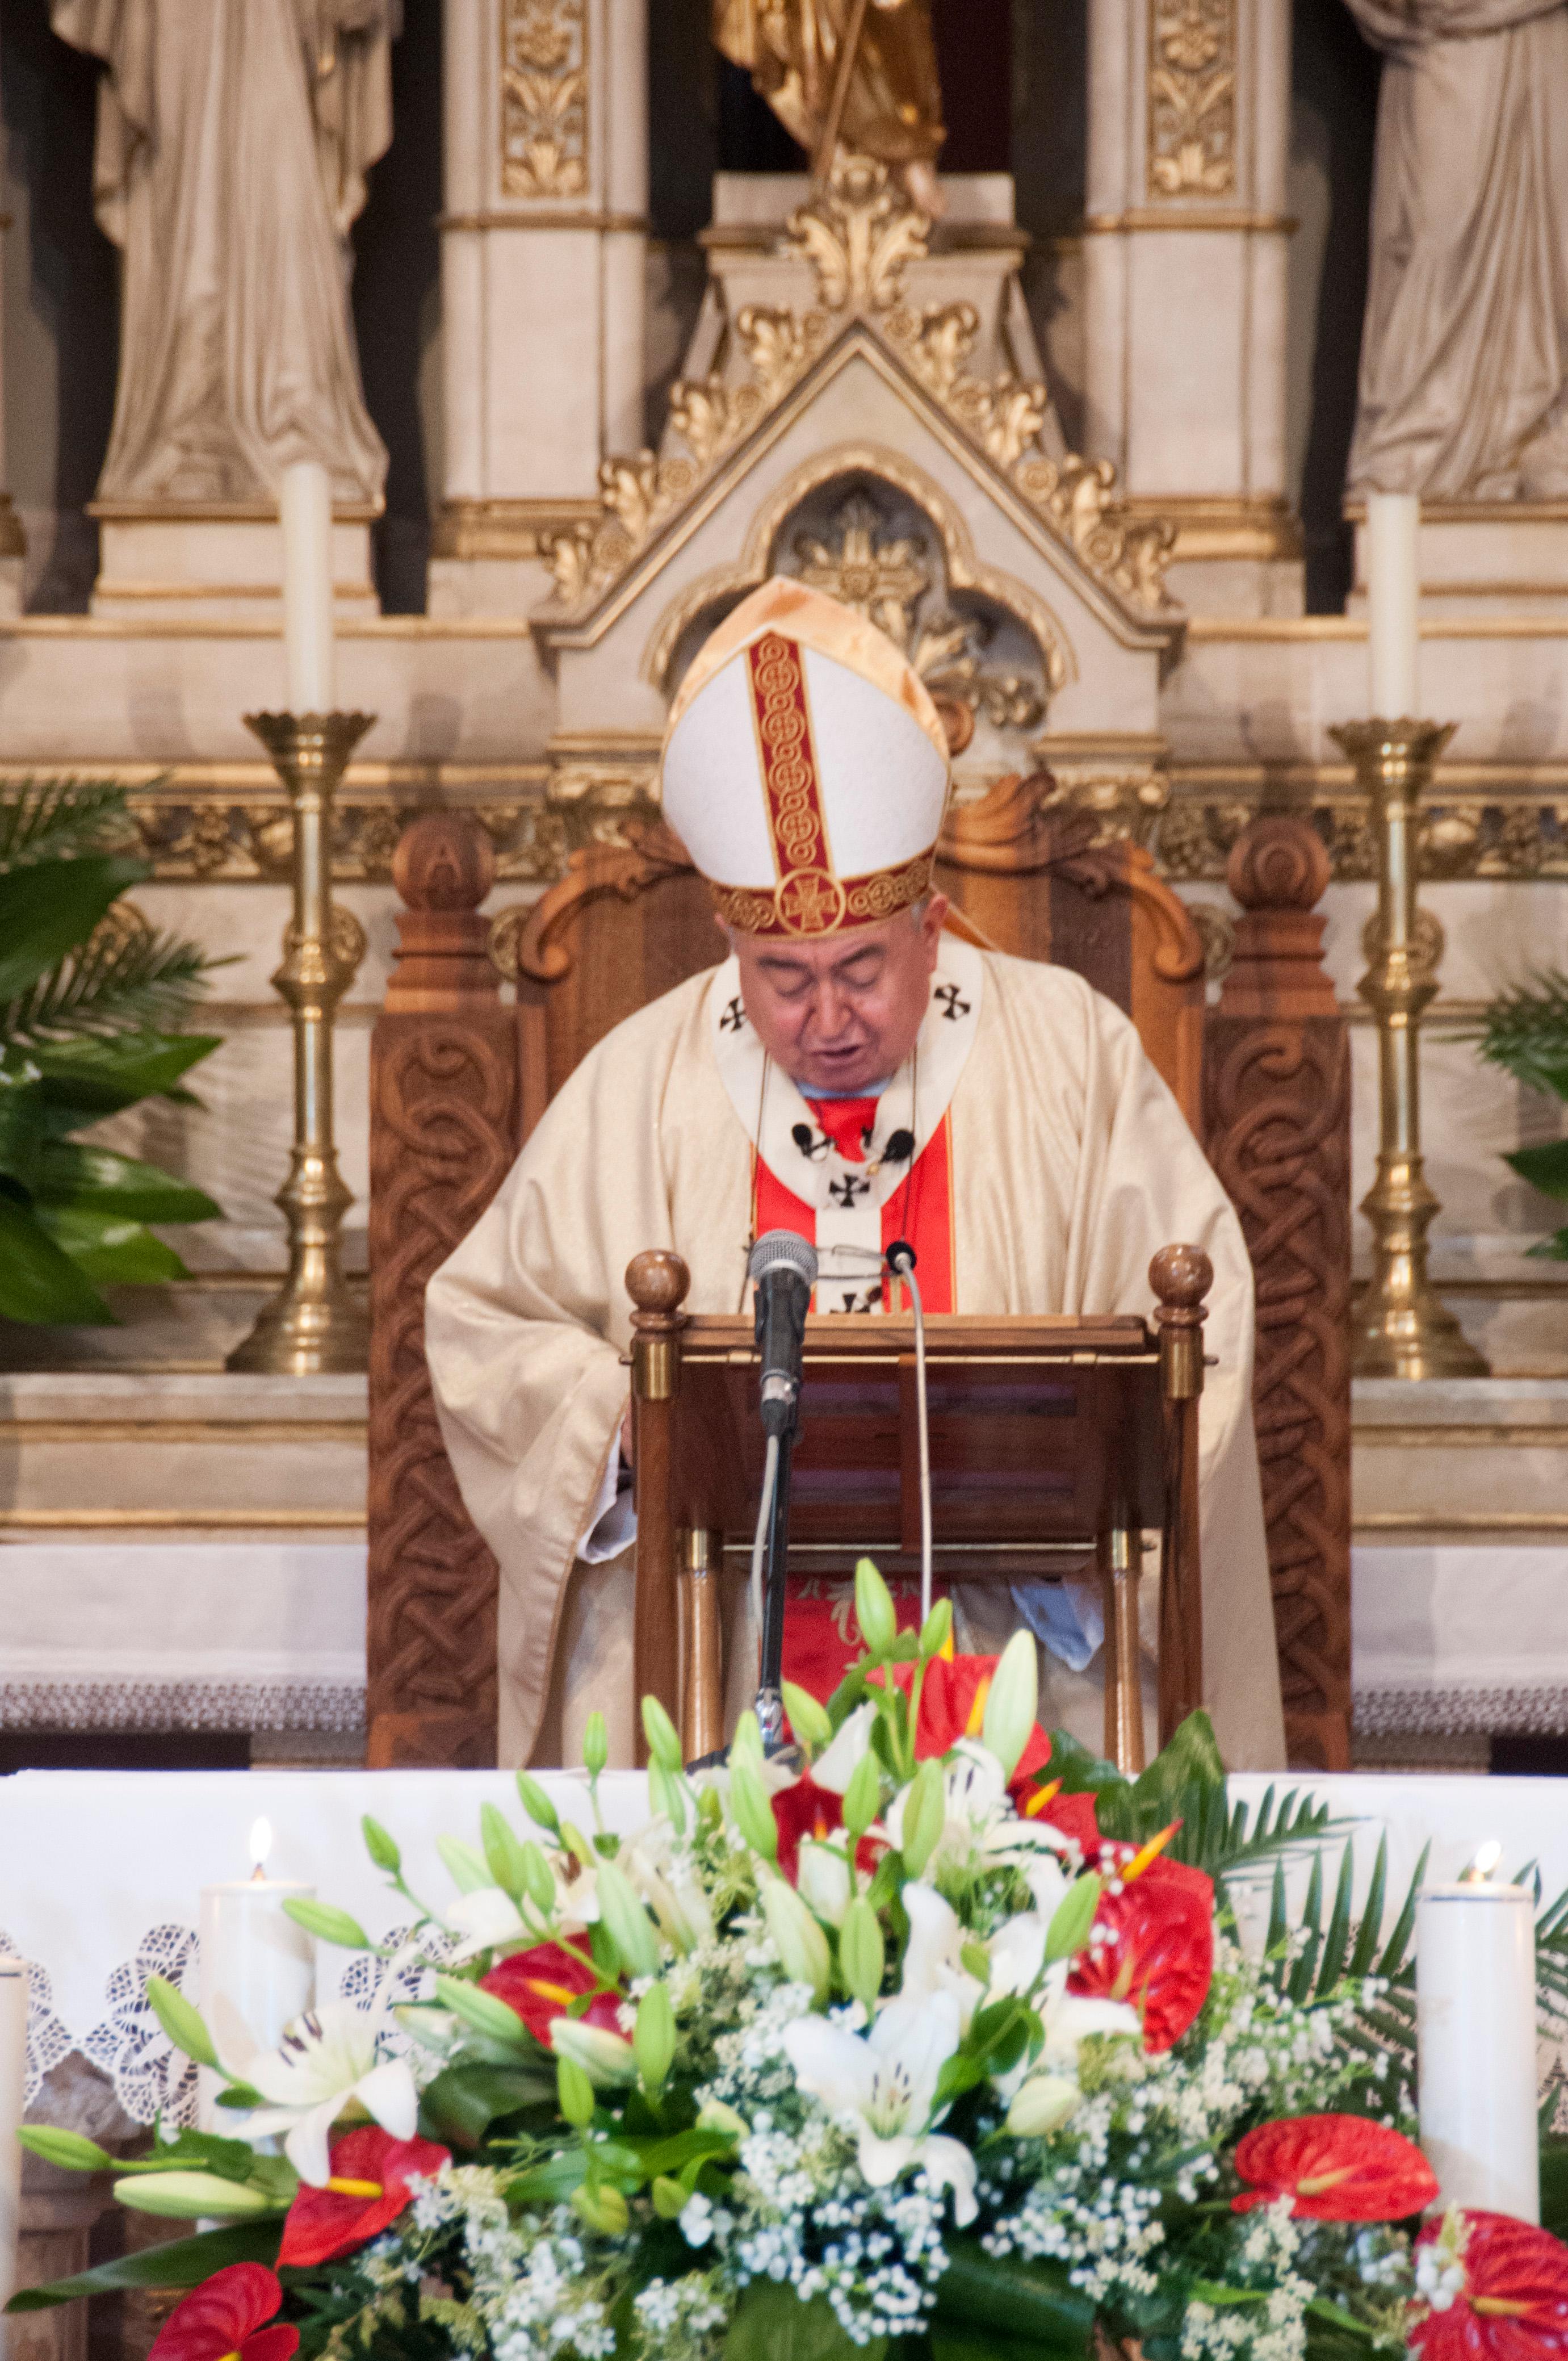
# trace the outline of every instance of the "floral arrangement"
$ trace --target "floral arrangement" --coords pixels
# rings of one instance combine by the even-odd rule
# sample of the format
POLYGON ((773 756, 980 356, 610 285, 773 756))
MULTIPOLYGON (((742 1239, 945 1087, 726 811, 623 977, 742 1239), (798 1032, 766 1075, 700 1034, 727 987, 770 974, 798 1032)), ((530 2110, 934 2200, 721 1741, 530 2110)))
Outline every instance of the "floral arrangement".
MULTIPOLYGON (((1409 1925, 1378 1952, 1382 1888, 1354 1931, 1346 1876, 1325 1931, 1316 1871, 1306 1931, 1272 1927, 1261 1960, 1244 1952, 1224 1887, 1195 1856, 1256 1857, 1323 1827, 1310 1812, 1230 1813, 1208 1725, 1197 1716, 1135 1785, 1036 1726, 1034 1642, 1021 1632, 999 1659, 952 1659, 946 1602, 917 1634, 899 1634, 886 1587, 863 1562, 856 1605, 866 1652, 828 1706, 789 1691, 795 1756, 770 1762, 746 1716, 722 1773, 689 1776, 668 1718, 646 1703, 651 1819, 631 1838, 598 1826, 603 1728, 589 1730, 590 1832, 565 1823, 541 1784, 518 1774, 526 1832, 487 1805, 477 1844, 442 1842, 458 1894, 439 1915, 411 1894, 392 1836, 367 1819, 367 1845, 416 1922, 381 1960, 414 2001, 333 2002, 290 2027, 278 2052, 225 2060, 192 2004, 155 1979, 148 1993, 172 2040, 222 2078, 235 2137, 186 2132, 121 2165, 76 2134, 33 2128, 27 2143, 56 2163, 115 2172, 123 2203, 220 2225, 14 2300, 15 2310, 132 2282, 190 2290, 159 2333, 152 2361, 1072 2361, 1114 2345, 1152 2361, 1336 2361, 1416 2347, 1426 2361, 1512 2361, 1568 2348, 1568 2249, 1547 2231, 1492 2213, 1427 2213, 1438 2186, 1414 2138, 1401 1982, 1409 1925), (1191 1808, 1146 1833, 1146 1822, 1179 1794, 1191 1808)), ((299 1921, 334 1944, 378 1950, 341 1910, 296 1903, 299 1921)))

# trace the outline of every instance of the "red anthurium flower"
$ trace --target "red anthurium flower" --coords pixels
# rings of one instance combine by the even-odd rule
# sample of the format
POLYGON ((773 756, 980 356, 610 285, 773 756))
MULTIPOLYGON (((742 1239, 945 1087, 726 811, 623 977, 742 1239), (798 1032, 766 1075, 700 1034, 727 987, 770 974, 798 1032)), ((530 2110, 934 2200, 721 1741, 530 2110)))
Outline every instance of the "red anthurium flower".
POLYGON ((1077 1842, 1087 1861, 1092 1861, 1102 1843, 1092 1795, 1085 1793, 1071 1794, 1061 1792, 1060 1783, 1043 1779, 1020 1779, 1015 1776, 1012 1792, 1024 1817, 1042 1820, 1077 1842))
POLYGON ((1067 1988, 1071 1993, 1128 2002, 1142 2012, 1146 2048, 1156 2053, 1168 2049, 1194 2022, 1206 1998, 1213 1971, 1213 1883, 1206 1873, 1146 1849, 1104 1844, 1091 1863, 1107 1881, 1087 1948, 1075 1960, 1067 1988))
POLYGON ((331 2177, 323 2188, 302 2183, 286 2216, 279 2257, 280 2266, 310 2267, 341 2257, 369 2242, 400 2215, 410 2201, 411 2179, 434 2176, 450 2159, 449 2149, 422 2138, 397 2140, 377 2125, 354 2129, 331 2146, 331 2177))
POLYGON ((550 2047, 550 2023, 566 2014, 584 1994, 594 1994, 579 2020, 600 2028, 620 2033, 620 1994, 602 1991, 591 1968, 559 1943, 546 1942, 504 1957, 480 1981, 480 1988, 505 2002, 545 2047, 550 2047))
POLYGON ((1420 2147, 1399 2132, 1353 2114, 1328 2113, 1271 2122, 1247 2134, 1237 2146, 1234 2160, 1238 2177, 1253 2186, 1232 2200, 1233 2210, 1242 2213, 1289 2195, 1293 2216, 1343 2223, 1399 2221, 1420 2212, 1438 2196, 1438 2181, 1420 2147))
POLYGON ((224 2268, 181 2301, 150 2347, 149 2361, 290 2361, 300 2342, 298 2328, 289 2325, 266 2326, 282 2305, 282 2289, 274 2272, 257 2263, 242 2263, 224 2268))
POLYGON ((1534 2361, 1568 2353, 1568 2247, 1550 2233, 1510 2216, 1489 2212, 1453 2210, 1421 2231, 1415 2248, 1418 2301, 1412 2311, 1408 2345, 1424 2361, 1534 2361))
POLYGON ((833 1791, 817 1786, 807 1772, 789 1785, 775 1791, 771 1799, 778 1839, 777 1865, 781 1874, 793 1885, 797 1880, 799 1848, 803 1839, 826 1839, 842 1828, 842 1797, 833 1791))

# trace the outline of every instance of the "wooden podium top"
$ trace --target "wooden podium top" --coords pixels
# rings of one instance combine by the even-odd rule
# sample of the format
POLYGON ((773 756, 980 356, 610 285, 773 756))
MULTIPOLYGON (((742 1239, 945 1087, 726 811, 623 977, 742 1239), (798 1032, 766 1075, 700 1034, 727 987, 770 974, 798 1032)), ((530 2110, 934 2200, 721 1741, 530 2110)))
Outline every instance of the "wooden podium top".
MULTIPOLYGON (((930 1316, 926 1323, 935 1571, 947 1577, 1009 1579, 1065 1571, 1110 1525, 1158 1526, 1164 1514, 1164 1435, 1158 1343, 1141 1318, 930 1316)), ((892 1573, 917 1565, 920 1539, 914 1322, 908 1313, 808 1318, 792 1496, 791 1561, 798 1572, 845 1573, 865 1553, 892 1573)), ((764 1444, 757 1411, 758 1360, 749 1315, 691 1315, 682 1323, 672 1432, 673 1515, 677 1524, 723 1534, 727 1549, 750 1548, 764 1444)))

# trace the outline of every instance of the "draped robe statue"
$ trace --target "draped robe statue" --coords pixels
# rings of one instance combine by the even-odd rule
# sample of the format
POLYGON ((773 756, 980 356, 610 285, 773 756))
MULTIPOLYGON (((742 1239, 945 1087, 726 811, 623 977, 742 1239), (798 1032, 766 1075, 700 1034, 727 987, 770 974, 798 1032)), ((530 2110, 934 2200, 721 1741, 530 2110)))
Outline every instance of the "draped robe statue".
POLYGON ((1352 490, 1412 493, 1434 500, 1568 497, 1568 8, 1562 0, 1347 0, 1363 34, 1384 53, 1371 225, 1371 270, 1360 369, 1358 412, 1347 479, 1352 490))
POLYGON ((339 500, 376 501, 385 480, 387 454, 365 408, 347 303, 347 230, 366 202, 366 173, 390 142, 389 41, 399 28, 400 0, 49 0, 54 31, 108 66, 101 83, 93 182, 97 220, 124 253, 120 366, 115 420, 98 497, 108 501, 250 503, 272 498, 281 468, 301 457, 326 464, 339 500))
MULTIPOLYGON (((866 7, 839 134, 842 146, 891 166, 904 180, 914 201, 928 213, 940 210, 933 170, 945 136, 929 0, 872 0, 866 7)), ((826 129, 844 34, 855 12, 853 0, 713 0, 713 39, 722 54, 751 73, 754 85, 808 157, 815 159, 826 129)))

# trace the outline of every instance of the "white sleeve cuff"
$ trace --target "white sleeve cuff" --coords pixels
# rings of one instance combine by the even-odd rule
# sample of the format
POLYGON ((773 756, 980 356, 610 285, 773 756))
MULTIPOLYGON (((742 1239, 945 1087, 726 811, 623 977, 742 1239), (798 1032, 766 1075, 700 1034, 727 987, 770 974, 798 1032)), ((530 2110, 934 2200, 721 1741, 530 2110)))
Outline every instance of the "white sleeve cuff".
POLYGON ((633 1541, 637 1531, 631 1476, 621 1466, 619 1449, 610 1454, 586 1526, 576 1546, 576 1556, 581 1563, 599 1564, 620 1554, 633 1541))

